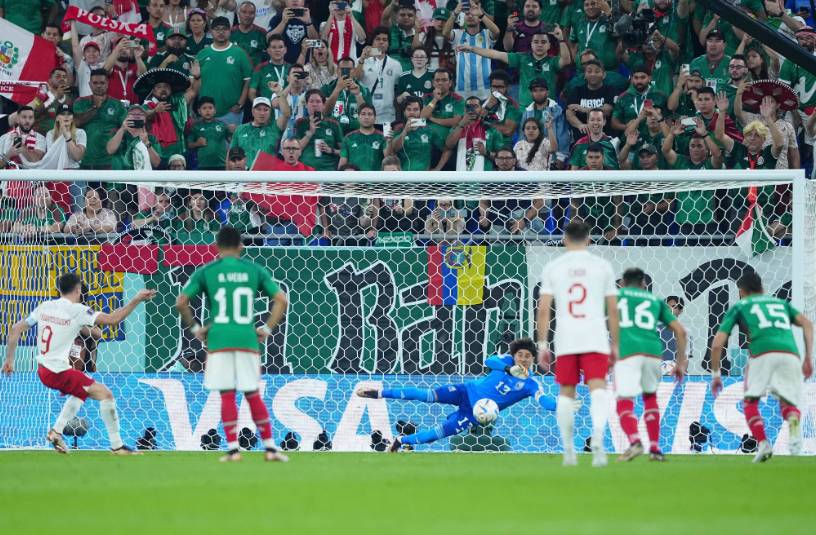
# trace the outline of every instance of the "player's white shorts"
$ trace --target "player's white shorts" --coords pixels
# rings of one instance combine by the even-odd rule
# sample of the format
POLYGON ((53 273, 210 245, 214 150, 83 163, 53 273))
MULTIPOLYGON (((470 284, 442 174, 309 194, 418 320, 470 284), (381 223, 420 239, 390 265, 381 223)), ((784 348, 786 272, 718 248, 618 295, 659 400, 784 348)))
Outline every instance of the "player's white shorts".
POLYGON ((614 366, 614 380, 616 395, 622 398, 631 398, 646 393, 655 393, 660 383, 662 375, 661 359, 656 357, 640 355, 632 355, 616 362, 614 366))
POLYGON ((759 357, 750 359, 744 374, 744 381, 745 385, 744 396, 758 398, 763 397, 769 390, 789 403, 799 407, 801 401, 803 385, 802 363, 797 356, 787 353, 766 353, 759 357))
POLYGON ((260 381, 261 371, 260 357, 257 353, 245 351, 219 351, 208 354, 205 367, 204 380, 205 389, 214 390, 236 390, 242 392, 249 392, 258 390, 260 381))

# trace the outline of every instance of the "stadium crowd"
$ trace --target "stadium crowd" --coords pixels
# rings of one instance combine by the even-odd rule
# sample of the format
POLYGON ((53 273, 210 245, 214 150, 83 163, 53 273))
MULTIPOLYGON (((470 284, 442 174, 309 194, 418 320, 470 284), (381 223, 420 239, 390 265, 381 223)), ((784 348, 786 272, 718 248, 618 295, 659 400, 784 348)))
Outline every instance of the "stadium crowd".
MULTIPOLYGON (((297 236, 318 243, 369 244, 384 234, 406 233, 535 238, 559 234, 568 220, 579 216, 607 243, 623 243, 623 236, 648 236, 659 241, 679 237, 733 235, 747 207, 746 192, 731 189, 584 199, 478 201, 323 198, 313 206, 318 222, 308 237, 285 210, 271 210, 265 196, 170 188, 160 191, 94 181, 95 170, 247 170, 253 167, 278 170, 411 171, 747 169, 811 168, 816 119, 816 77, 711 12, 698 0, 619 0, 614 7, 605 0, 200 0, 70 0, 0 0, 0 16, 56 44, 58 65, 39 94, 25 106, 2 101, 9 131, 0 138, 0 167, 87 169, 87 183, 3 182, 0 232, 25 239, 51 232, 86 237, 152 229, 154 236, 179 243, 212 243, 219 225, 228 223, 280 245, 297 236), (149 43, 73 21, 65 34, 60 23, 67 3, 104 17, 150 24, 159 50, 150 56, 149 43), (743 98, 770 84, 782 88, 775 97, 743 98)), ((799 2, 737 0, 738 7, 812 53, 816 46, 810 11, 799 2)), ((785 238, 791 225, 790 190, 784 187, 761 188, 762 205, 775 238, 785 238)))

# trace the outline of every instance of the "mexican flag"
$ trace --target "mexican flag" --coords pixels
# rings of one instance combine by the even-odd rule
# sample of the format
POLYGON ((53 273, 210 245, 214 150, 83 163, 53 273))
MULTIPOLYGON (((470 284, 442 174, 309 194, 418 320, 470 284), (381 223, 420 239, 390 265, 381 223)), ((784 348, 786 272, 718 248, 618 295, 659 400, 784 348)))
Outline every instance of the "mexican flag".
POLYGON ((9 22, 5 19, 0 18, 0 95, 21 104, 28 104, 37 94, 48 79, 52 70, 56 65, 56 52, 55 47, 52 43, 21 28, 9 22))
POLYGON ((748 198, 749 207, 735 238, 735 242, 747 257, 753 257, 776 247, 776 242, 767 229, 761 207, 758 202, 757 187, 752 185, 749 189, 748 198))

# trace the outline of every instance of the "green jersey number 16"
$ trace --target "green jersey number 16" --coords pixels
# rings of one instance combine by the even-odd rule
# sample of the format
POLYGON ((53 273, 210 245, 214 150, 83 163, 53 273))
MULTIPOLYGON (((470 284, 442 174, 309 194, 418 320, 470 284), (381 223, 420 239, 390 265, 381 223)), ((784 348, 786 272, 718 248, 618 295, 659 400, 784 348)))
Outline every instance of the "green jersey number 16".
POLYGON ((631 318, 629 312, 629 304, 627 298, 619 298, 617 303, 619 315, 619 326, 622 328, 629 328, 633 326, 646 330, 654 330, 656 327, 656 320, 651 310, 652 303, 648 301, 644 301, 635 307, 634 312, 634 318, 631 318))

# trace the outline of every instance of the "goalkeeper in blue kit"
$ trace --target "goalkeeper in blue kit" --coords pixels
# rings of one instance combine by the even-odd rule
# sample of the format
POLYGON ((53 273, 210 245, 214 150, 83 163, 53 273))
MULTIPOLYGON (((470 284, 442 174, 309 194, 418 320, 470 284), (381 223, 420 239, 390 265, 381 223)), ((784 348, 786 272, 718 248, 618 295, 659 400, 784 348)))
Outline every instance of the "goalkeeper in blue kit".
POLYGON ((473 406, 478 400, 487 398, 493 400, 501 410, 529 397, 534 397, 544 410, 554 411, 556 407, 555 399, 545 395, 540 383, 531 377, 531 370, 537 349, 535 343, 528 338, 513 341, 509 347, 509 355, 495 355, 488 358, 484 365, 490 370, 486 377, 461 384, 442 386, 434 389, 408 388, 379 389, 361 388, 355 393, 360 397, 376 399, 382 398, 408 400, 454 405, 458 406, 458 410, 450 414, 442 425, 435 428, 396 438, 391 446, 390 451, 395 453, 403 445, 412 445, 428 443, 463 432, 472 425, 480 425, 473 415, 473 406))

